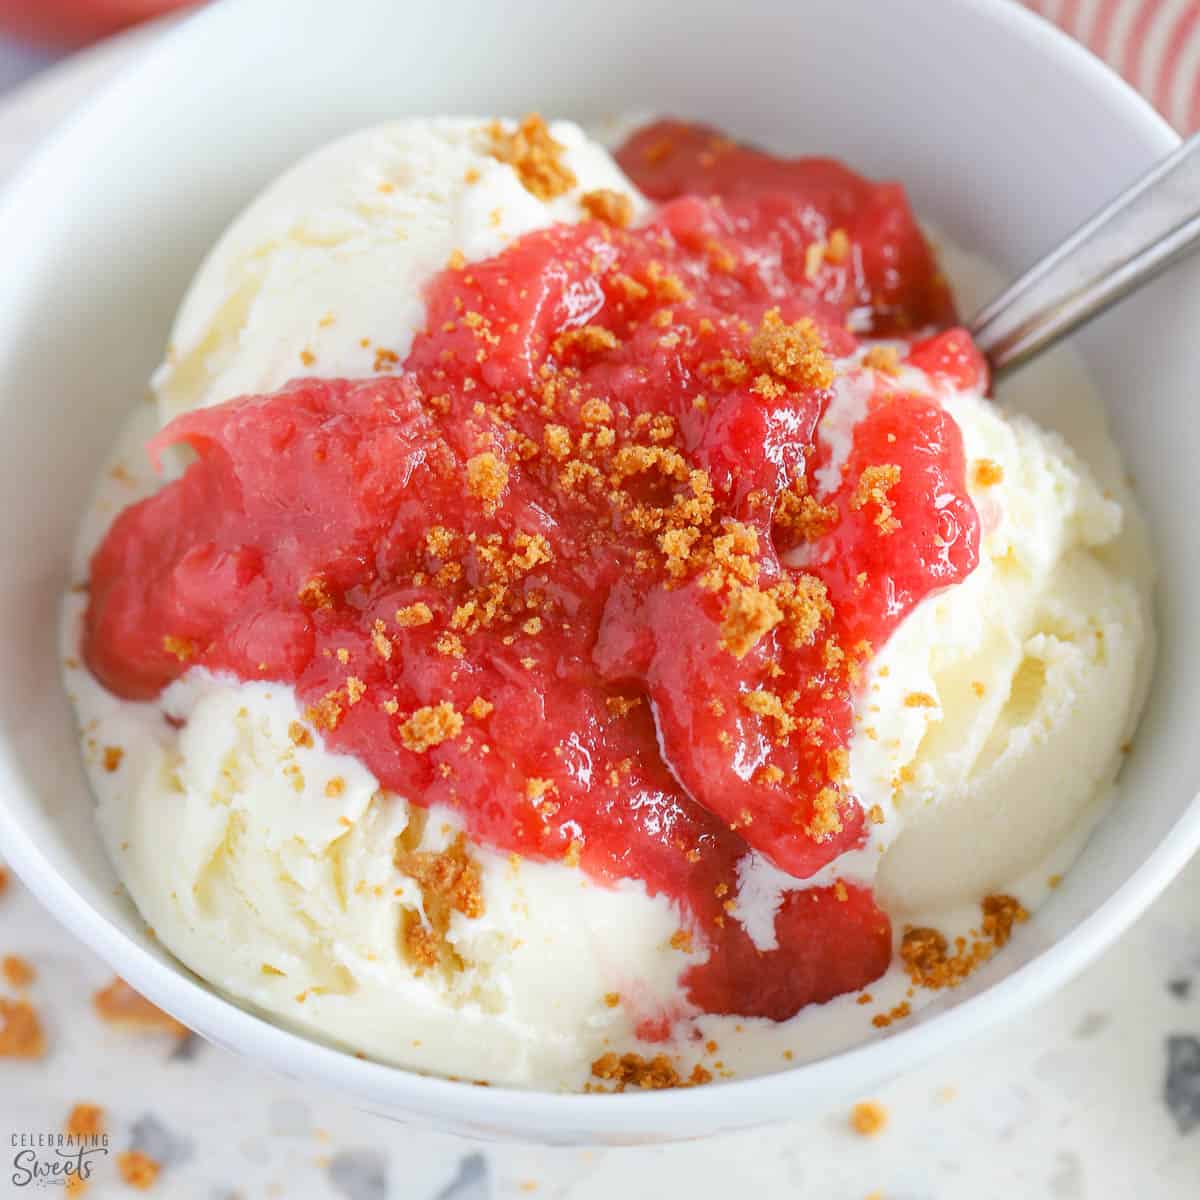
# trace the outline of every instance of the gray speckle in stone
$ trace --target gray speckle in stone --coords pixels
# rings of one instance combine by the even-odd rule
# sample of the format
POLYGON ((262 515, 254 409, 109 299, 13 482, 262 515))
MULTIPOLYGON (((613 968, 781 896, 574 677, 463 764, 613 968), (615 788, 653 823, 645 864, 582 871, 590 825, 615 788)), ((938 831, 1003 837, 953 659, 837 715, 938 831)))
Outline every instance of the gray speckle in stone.
POLYGON ((460 1161, 454 1178, 434 1196, 433 1200, 489 1200, 491 1192, 487 1161, 481 1153, 474 1153, 463 1157, 460 1161))
POLYGON ((192 1157, 194 1147, 191 1139, 173 1133, 154 1116, 148 1113, 138 1118, 131 1127, 131 1148, 143 1153, 165 1167, 185 1162, 192 1157))
POLYGON ((331 1183, 335 1190, 349 1200, 385 1200, 387 1192, 387 1162, 383 1154, 375 1150, 361 1149, 338 1152, 330 1161, 328 1171, 331 1183))
POLYGON ((1084 1015, 1075 1029, 1073 1035, 1076 1039, 1084 1039, 1096 1036, 1109 1025, 1111 1018, 1108 1013, 1092 1011, 1084 1015))
POLYGON ((1164 1092, 1165 1103, 1181 1134, 1186 1134, 1200 1126, 1200 1037, 1192 1035, 1174 1035, 1167 1038, 1167 1071, 1164 1092))
POLYGON ((1078 1154, 1072 1151, 1062 1151, 1057 1154, 1055 1168, 1049 1180, 1051 1194, 1064 1200, 1079 1200, 1084 1194, 1084 1181, 1081 1161, 1078 1154))
POLYGON ((169 1061, 176 1061, 187 1062, 193 1060, 205 1046, 204 1040, 194 1033, 190 1033, 179 1040, 169 1056, 169 1061))
POLYGON ((1185 1000, 1189 998, 1192 989, 1193 979, 1186 977, 1179 977, 1168 980, 1167 985, 1167 989, 1172 995, 1181 1000, 1185 1000))

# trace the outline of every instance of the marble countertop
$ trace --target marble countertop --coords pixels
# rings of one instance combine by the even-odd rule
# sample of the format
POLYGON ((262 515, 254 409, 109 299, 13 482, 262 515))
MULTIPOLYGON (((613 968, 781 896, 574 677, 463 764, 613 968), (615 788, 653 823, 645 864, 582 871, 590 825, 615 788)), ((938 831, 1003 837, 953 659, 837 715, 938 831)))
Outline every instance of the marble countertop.
MULTIPOLYGON (((111 980, 111 970, 63 930, 14 878, 0 897, 0 955, 24 956, 38 971, 28 994, 46 1025, 49 1053, 39 1062, 0 1061, 0 1192, 22 1197, 42 1192, 11 1184, 11 1134, 60 1130, 72 1105, 85 1101, 104 1106, 113 1154, 98 1165, 86 1194, 96 1200, 133 1194, 113 1167, 117 1151, 138 1148, 165 1165, 150 1195, 202 1200, 260 1197, 422 1200, 492 1200, 525 1196, 572 1200, 612 1197, 800 1196, 828 1200, 1186 1200, 1200 1196, 1200 859, 1115 948, 1050 1002, 970 1046, 888 1086, 874 1097, 888 1110, 888 1125, 872 1138, 853 1132, 847 1111, 796 1113, 769 1129, 674 1146, 590 1151, 480 1144, 362 1114, 343 1102, 274 1076, 198 1038, 122 1031, 102 1023, 92 1010, 91 994, 111 980)), ((105 47, 82 63, 52 71, 0 103, 0 182, 54 122, 124 61, 146 34, 136 34, 125 47, 105 47)))

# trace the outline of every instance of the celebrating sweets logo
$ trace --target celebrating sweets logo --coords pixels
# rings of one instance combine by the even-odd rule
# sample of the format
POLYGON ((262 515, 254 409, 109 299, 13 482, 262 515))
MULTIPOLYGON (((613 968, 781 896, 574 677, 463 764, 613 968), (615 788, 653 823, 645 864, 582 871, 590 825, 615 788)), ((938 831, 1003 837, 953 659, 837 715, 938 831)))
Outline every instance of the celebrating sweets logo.
POLYGON ((89 1180, 97 1163, 109 1154, 109 1135, 105 1133, 74 1134, 57 1132, 39 1133, 12 1133, 11 1144, 13 1151, 11 1182, 18 1188, 34 1185, 40 1187, 65 1187, 77 1178, 82 1183, 89 1180))

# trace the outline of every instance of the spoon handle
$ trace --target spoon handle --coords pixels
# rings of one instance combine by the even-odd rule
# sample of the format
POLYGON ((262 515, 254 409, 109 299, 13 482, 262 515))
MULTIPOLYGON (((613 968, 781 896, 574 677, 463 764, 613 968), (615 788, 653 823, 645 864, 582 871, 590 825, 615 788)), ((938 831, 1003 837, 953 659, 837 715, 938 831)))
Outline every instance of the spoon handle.
POLYGON ((1017 367, 1196 249, 1200 241, 1200 134, 1196 134, 1095 215, 1049 255, 1037 263, 976 315, 970 324, 972 335, 997 376, 1017 367))

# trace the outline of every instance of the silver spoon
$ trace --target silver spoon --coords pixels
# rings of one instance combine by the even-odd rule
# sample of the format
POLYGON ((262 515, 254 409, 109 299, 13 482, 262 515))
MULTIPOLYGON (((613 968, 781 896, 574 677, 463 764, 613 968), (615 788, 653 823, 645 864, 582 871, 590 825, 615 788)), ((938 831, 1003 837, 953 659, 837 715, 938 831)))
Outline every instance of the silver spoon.
POLYGON ((1049 255, 1038 262, 975 316, 968 327, 996 376, 1004 375, 1081 326, 1200 246, 1200 134, 1196 134, 1095 215, 1049 255))

